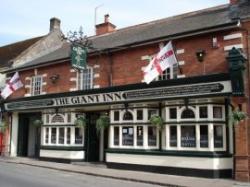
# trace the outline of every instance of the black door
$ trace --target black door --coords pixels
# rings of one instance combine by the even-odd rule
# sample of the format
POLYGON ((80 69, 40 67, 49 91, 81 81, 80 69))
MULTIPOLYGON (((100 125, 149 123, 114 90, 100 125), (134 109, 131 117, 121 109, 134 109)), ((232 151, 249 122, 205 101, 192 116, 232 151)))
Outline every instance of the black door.
POLYGON ((29 129, 29 118, 25 115, 20 114, 19 116, 18 137, 18 141, 17 156, 27 156, 28 154, 28 145, 29 129))
POLYGON ((90 162, 94 162, 99 161, 99 135, 97 134, 96 127, 96 121, 99 117, 100 114, 96 113, 87 113, 86 116, 87 121, 86 136, 85 135, 86 139, 85 138, 86 142, 86 161, 90 162))
POLYGON ((27 113, 23 114, 19 114, 18 129, 18 139, 17 156, 22 156, 27 157, 29 153, 29 145, 31 146, 30 148, 34 150, 34 153, 31 155, 29 156, 35 157, 39 157, 40 145, 40 137, 41 137, 40 133, 41 127, 37 127, 35 126, 31 127, 34 129, 31 133, 30 131, 30 127, 35 124, 32 124, 32 121, 36 119, 41 119, 41 114, 39 113, 27 113), (33 141, 34 142, 29 142, 29 141, 33 141))

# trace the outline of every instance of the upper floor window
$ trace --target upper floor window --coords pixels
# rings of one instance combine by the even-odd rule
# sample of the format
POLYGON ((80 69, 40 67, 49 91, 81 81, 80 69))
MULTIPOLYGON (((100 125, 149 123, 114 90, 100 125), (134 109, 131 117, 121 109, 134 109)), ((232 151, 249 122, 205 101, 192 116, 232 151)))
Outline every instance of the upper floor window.
POLYGON ((158 80, 164 80, 173 79, 177 78, 178 70, 178 66, 179 65, 175 64, 173 66, 168 68, 164 71, 163 72, 161 76, 160 74, 158 78, 155 79, 158 80))
POLYGON ((79 71, 78 76, 78 88, 81 90, 87 90, 92 88, 93 82, 93 69, 89 67, 85 68, 87 69, 81 70, 79 71))
POLYGON ((43 81, 42 76, 34 76, 32 77, 31 86, 31 94, 32 96, 39 95, 42 93, 42 83, 43 81))

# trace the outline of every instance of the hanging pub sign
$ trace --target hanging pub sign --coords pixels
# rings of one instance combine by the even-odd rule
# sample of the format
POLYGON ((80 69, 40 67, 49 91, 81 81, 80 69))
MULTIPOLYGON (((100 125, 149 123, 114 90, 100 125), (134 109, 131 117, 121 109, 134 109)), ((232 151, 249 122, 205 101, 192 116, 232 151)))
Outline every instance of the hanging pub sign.
POLYGON ((84 47, 77 45, 72 45, 71 48, 71 63, 72 67, 79 69, 86 69, 87 57, 87 49, 84 47))

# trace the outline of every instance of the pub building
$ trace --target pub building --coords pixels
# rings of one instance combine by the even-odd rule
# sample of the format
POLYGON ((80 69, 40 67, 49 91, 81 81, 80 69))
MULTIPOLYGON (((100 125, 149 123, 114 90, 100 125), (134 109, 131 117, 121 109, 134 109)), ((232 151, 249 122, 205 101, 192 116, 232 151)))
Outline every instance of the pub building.
POLYGON ((19 72, 20 78, 23 83, 24 87, 16 91, 3 103, 4 115, 9 124, 9 153, 11 157, 21 156, 61 162, 104 162, 109 168, 115 168, 155 172, 168 174, 217 178, 233 178, 243 181, 249 181, 250 152, 249 119, 247 118, 234 125, 231 119, 232 113, 237 110, 249 113, 249 60, 250 2, 245 0, 231 0, 228 4, 171 17, 121 29, 117 29, 109 20, 109 16, 105 15, 104 23, 96 25, 96 35, 88 38, 92 43, 93 48, 87 50, 87 66, 83 71, 72 67, 70 55, 72 51, 70 43, 61 40, 60 20, 56 18, 50 19, 50 31, 48 35, 40 37, 15 58, 10 60, 11 65, 2 70, 8 80, 15 72, 19 72), (165 70, 159 77, 149 84, 143 82, 143 71, 154 55, 158 53, 161 47, 166 45, 170 40, 173 44, 178 64, 165 70), (108 115, 110 120, 110 126, 98 133, 96 129, 96 122, 100 115, 108 115), (150 118, 154 115, 159 115, 163 120, 164 124, 161 130, 150 123, 150 118), (86 126, 75 126, 75 120, 83 116, 86 120, 86 126), (37 120, 41 122, 40 127, 33 122, 37 120))

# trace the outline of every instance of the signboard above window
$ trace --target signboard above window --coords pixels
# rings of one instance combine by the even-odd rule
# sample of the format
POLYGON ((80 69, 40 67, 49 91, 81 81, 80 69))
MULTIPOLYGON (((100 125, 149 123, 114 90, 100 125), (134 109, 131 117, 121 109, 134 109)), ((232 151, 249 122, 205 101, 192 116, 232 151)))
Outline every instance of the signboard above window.
POLYGON ((77 68, 75 69, 79 69, 81 70, 86 69, 87 59, 87 48, 77 45, 72 45, 71 48, 71 63, 72 67, 77 68))

